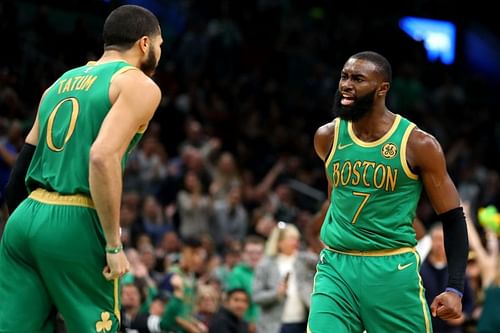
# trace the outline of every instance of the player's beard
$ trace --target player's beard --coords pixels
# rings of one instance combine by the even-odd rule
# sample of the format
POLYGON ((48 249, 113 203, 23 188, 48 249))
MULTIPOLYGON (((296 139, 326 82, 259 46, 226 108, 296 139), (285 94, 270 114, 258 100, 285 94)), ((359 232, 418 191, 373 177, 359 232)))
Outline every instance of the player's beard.
POLYGON ((154 53, 153 48, 150 48, 147 55, 146 59, 142 64, 141 62, 140 68, 144 73, 150 77, 154 75, 156 67, 157 67, 158 63, 154 53))
POLYGON ((372 110, 374 104, 375 90, 372 92, 370 92, 363 96, 356 97, 352 105, 348 106, 341 105, 341 100, 342 96, 338 88, 335 94, 334 99, 333 111, 334 117, 339 117, 344 120, 355 122, 362 118, 372 110))

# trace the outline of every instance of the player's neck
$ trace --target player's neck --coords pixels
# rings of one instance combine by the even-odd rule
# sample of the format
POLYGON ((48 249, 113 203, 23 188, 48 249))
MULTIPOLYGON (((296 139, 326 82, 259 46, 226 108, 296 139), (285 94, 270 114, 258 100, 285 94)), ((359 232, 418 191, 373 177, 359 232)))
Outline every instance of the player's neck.
POLYGON ((136 56, 132 55, 131 53, 127 51, 123 52, 115 50, 106 50, 102 55, 97 61, 97 63, 103 63, 122 60, 128 63, 133 66, 138 67, 139 63, 139 61, 136 56))
POLYGON ((378 139, 384 135, 392 126, 396 115, 391 112, 384 107, 384 109, 375 109, 367 114, 361 119, 358 121, 353 123, 353 130, 356 136, 362 140, 368 142, 374 141, 378 139))

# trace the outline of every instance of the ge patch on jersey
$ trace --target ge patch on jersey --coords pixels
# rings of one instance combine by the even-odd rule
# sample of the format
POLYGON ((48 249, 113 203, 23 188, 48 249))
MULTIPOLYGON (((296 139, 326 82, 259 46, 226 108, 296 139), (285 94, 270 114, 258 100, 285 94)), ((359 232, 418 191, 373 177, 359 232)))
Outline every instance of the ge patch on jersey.
POLYGON ((397 154, 398 150, 397 146, 393 143, 387 143, 382 147, 381 152, 383 157, 387 159, 391 159, 395 157, 397 154))

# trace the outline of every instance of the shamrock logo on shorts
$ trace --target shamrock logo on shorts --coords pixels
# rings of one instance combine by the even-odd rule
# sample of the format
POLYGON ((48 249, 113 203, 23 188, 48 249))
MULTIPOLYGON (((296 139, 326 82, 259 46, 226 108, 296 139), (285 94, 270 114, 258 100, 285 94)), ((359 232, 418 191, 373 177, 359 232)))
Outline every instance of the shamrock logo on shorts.
POLYGON ((101 313, 101 320, 96 322, 96 332, 101 332, 105 333, 106 332, 110 332, 112 327, 112 322, 110 319, 110 313, 106 311, 105 311, 101 313))

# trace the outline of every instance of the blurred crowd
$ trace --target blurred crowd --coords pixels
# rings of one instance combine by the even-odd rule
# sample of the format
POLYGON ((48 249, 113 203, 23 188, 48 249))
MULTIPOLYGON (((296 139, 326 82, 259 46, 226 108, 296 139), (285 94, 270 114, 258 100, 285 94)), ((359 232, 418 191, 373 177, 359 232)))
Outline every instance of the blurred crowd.
MULTIPOLYGON (((396 13, 368 20, 362 15, 336 10, 330 2, 262 0, 234 4, 229 1, 171 1, 158 10, 166 45, 155 78, 163 92, 163 100, 143 139, 131 154, 125 172, 121 214, 122 240, 133 269, 122 281, 123 322, 130 332, 166 331, 179 332, 227 332, 213 323, 224 322, 236 332, 279 332, 282 323, 300 331, 305 324, 318 250, 306 230, 325 200, 327 187, 322 162, 315 156, 312 139, 316 128, 331 119, 331 107, 342 63, 354 52, 371 49, 386 55, 393 67, 394 76, 389 98, 390 109, 407 117, 438 138, 445 150, 449 171, 467 208, 471 248, 463 319, 454 323, 439 323, 434 332, 475 332, 484 306, 489 314, 500 311, 499 287, 498 236, 478 222, 477 209, 490 205, 500 207, 498 162, 500 131, 494 87, 478 75, 465 74, 459 64, 454 67, 428 62, 421 45, 409 40, 392 24, 396 13)), ((92 28, 92 21, 101 22, 114 2, 87 1, 83 12, 79 1, 20 2, 0 1, 0 34, 6 47, 0 54, 0 186, 2 192, 27 130, 31 127, 41 93, 65 70, 97 58, 102 51, 101 35, 92 28)), ((447 270, 435 214, 424 196, 419 204, 417 234, 422 243, 422 273, 429 300, 442 289, 447 270)), ((8 216, 3 207, 0 222, 8 216)))

